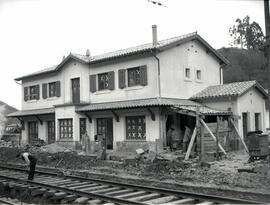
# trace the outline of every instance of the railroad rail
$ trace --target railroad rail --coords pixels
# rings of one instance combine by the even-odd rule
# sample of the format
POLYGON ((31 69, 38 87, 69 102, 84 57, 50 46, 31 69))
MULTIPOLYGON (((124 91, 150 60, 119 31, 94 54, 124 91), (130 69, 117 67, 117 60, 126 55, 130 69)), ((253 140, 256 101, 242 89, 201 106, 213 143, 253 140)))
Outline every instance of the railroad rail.
POLYGON ((8 199, 4 197, 0 197, 0 204, 3 205, 17 205, 17 204, 8 199))
POLYGON ((20 191, 27 189, 31 196, 36 197, 41 197, 49 202, 68 203, 106 204, 167 204, 175 205, 180 204, 198 204, 202 205, 222 204, 226 203, 233 204, 255 204, 260 202, 247 200, 222 197, 217 196, 173 190, 166 189, 147 186, 141 186, 123 183, 118 183, 110 181, 90 178, 85 178, 77 176, 69 175, 60 176, 56 173, 36 171, 35 178, 33 181, 26 180, 27 174, 25 169, 0 165, 0 184, 7 187, 20 191))

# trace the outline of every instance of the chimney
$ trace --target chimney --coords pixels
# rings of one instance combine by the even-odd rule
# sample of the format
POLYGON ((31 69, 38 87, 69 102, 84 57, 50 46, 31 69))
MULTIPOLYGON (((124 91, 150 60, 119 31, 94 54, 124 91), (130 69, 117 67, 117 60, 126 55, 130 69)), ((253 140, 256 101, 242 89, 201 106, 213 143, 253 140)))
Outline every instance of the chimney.
POLYGON ((90 57, 90 52, 88 48, 86 51, 86 56, 89 57, 90 57))
POLYGON ((157 26, 156 25, 152 25, 152 37, 153 43, 152 41, 153 46, 157 46, 158 41, 157 38, 157 26))

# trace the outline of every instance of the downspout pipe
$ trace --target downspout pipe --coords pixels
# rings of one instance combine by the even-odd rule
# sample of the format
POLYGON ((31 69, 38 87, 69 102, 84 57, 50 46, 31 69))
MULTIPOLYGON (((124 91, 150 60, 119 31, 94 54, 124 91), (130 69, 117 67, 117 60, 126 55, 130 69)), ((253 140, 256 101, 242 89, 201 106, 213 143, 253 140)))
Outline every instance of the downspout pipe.
POLYGON ((158 69, 158 78, 157 79, 158 83, 157 81, 158 87, 158 96, 156 97, 160 98, 161 96, 161 92, 160 77, 160 60, 157 56, 155 52, 154 57, 157 61, 158 69))

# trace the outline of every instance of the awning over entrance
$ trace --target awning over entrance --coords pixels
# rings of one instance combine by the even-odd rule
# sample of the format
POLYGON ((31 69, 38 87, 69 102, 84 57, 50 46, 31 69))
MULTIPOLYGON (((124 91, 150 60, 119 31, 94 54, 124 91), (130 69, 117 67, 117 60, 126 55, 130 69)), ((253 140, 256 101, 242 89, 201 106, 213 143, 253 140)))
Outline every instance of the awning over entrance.
POLYGON ((197 111, 197 107, 199 107, 199 109, 198 110, 200 115, 211 116, 215 115, 216 116, 221 116, 230 115, 234 114, 230 111, 219 110, 208 107, 202 104, 194 106, 193 105, 189 106, 185 105, 177 105, 171 106, 171 109, 182 114, 191 114, 195 115, 197 111))
POLYGON ((55 113, 55 109, 53 108, 44 108, 46 109, 41 109, 27 110, 23 110, 14 112, 7 115, 5 116, 8 117, 15 117, 17 118, 29 116, 35 116, 44 115, 53 114, 55 113))
POLYGON ((166 107, 182 105, 181 106, 198 106, 202 105, 198 103, 190 100, 183 99, 163 98, 149 98, 147 99, 140 99, 136 100, 120 101, 113 102, 97 103, 93 103, 91 104, 77 109, 77 111, 82 112, 101 111, 101 110, 124 109, 134 108, 151 107, 155 107, 162 106, 166 107))

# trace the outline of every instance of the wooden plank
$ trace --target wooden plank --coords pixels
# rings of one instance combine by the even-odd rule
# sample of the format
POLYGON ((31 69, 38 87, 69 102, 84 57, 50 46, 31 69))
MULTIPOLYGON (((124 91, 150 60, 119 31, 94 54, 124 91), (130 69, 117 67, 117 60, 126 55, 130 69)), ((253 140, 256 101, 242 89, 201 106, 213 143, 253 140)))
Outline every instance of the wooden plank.
POLYGON ((195 204, 198 205, 210 205, 214 204, 214 202, 206 201, 201 203, 195 204))
POLYGON ((199 127, 201 128, 201 161, 204 161, 205 157, 204 158, 205 152, 205 148, 204 144, 205 140, 204 131, 204 126, 199 127))
POLYGON ((220 122, 218 115, 217 117, 216 132, 216 137, 217 135, 216 140, 216 159, 219 160, 219 145, 218 147, 219 141, 219 122, 220 124, 219 120, 220 122))
POLYGON ((137 195, 146 194, 146 192, 144 191, 136 191, 134 192, 120 195, 115 196, 121 198, 132 197, 137 195))
POLYGON ((77 190, 89 192, 96 190, 103 189, 103 188, 107 188, 110 186, 106 185, 101 185, 101 186, 89 188, 79 189, 77 190))
POLYGON ((129 198, 128 199, 128 200, 135 201, 143 201, 151 199, 155 197, 159 197, 161 195, 158 193, 150 193, 140 196, 136 196, 129 198))
POLYGON ((128 189, 123 189, 121 190, 108 193, 108 195, 112 195, 123 194, 129 193, 133 191, 134 190, 128 189))
POLYGON ((170 202, 168 204, 172 205, 185 204, 191 204, 195 203, 195 199, 187 198, 186 199, 182 199, 170 202))
POLYGON ((244 146, 245 149, 248 154, 249 152, 249 151, 245 143, 243 138, 240 134, 234 123, 232 119, 230 119, 230 121, 234 128, 237 134, 241 141, 244 146))
POLYGON ((103 203, 101 202, 103 201, 96 199, 92 199, 94 200, 89 200, 88 199, 87 204, 92 205, 93 204, 94 205, 103 203))
POLYGON ((170 202, 170 201, 178 199, 178 197, 174 196, 166 196, 162 197, 146 201, 144 201, 144 203, 149 204, 162 204, 170 202))
POLYGON ((98 184, 94 184, 88 183, 90 184, 80 185, 75 186, 71 187, 68 188, 72 189, 75 189, 88 188, 101 186, 98 184))
POLYGON ((115 191, 121 189, 121 187, 111 187, 106 189, 100 190, 99 190, 91 192, 92 193, 103 193, 108 194, 113 191, 115 191))
POLYGON ((187 152, 185 156, 185 160, 188 160, 189 158, 190 153, 195 139, 196 133, 196 126, 193 131, 193 133, 189 144, 187 152))
MULTIPOLYGON (((203 120, 201 118, 200 120, 201 124, 203 125, 210 134, 210 135, 214 140, 215 141, 216 141, 216 137, 214 135, 203 120)), ((218 145, 219 147, 226 156, 228 154, 226 152, 220 144, 219 142, 218 145)))

